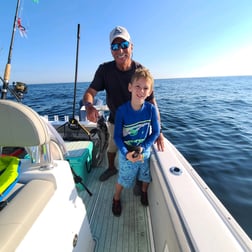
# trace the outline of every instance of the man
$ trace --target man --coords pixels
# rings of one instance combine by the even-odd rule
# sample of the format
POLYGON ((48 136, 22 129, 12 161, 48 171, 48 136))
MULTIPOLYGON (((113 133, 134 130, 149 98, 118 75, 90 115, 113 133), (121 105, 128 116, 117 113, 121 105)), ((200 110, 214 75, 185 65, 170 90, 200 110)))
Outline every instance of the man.
MULTIPOLYGON (((93 107, 94 98, 99 91, 106 90, 106 102, 109 108, 110 112, 108 128, 109 129, 110 137, 107 155, 109 166, 100 177, 100 181, 104 181, 118 172, 114 164, 117 148, 114 142, 114 124, 116 109, 122 104, 130 100, 131 96, 130 92, 128 90, 128 85, 132 76, 137 68, 142 67, 142 65, 132 59, 133 45, 128 31, 123 26, 117 26, 110 32, 110 38, 111 52, 114 60, 109 62, 104 63, 99 66, 96 72, 93 80, 83 97, 83 103, 86 107, 87 119, 93 122, 97 122, 99 114, 97 110, 93 107)), ((159 150, 163 151, 164 147, 164 138, 162 132, 157 139, 157 145, 159 150)), ((157 106, 153 92, 146 100, 157 106)), ((159 119, 160 121, 160 114, 159 119)))

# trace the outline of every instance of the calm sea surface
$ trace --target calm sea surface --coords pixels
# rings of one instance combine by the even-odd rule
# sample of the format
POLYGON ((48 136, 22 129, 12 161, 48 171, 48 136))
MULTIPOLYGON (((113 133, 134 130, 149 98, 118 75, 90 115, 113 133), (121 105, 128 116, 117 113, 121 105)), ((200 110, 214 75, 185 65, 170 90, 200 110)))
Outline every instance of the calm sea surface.
MULTIPOLYGON (((191 164, 236 219, 246 232, 252 238, 252 143, 252 76, 248 77, 192 78, 155 80, 155 96, 159 106, 164 135, 172 142, 191 164)), ((22 102, 30 106, 41 115, 49 115, 49 119, 53 120, 53 115, 58 115, 62 121, 65 115, 72 115, 75 106, 75 114, 78 114, 79 102, 89 83, 78 83, 76 91, 76 105, 73 107, 74 83, 65 83, 63 84, 46 84, 28 85, 28 92, 22 102)), ((100 96, 104 100, 104 92, 100 96)))

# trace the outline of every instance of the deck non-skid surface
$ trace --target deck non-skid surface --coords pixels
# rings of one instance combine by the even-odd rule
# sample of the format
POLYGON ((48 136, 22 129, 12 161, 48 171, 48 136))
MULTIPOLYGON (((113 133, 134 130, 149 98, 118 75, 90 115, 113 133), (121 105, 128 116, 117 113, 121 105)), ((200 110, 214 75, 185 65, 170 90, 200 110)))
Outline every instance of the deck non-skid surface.
POLYGON ((78 192, 84 201, 87 211, 91 227, 91 231, 96 241, 95 251, 100 252, 146 252, 151 251, 150 232, 147 209, 147 207, 141 206, 140 197, 133 194, 133 188, 129 189, 124 189, 121 196, 122 212, 121 217, 115 217, 112 212, 112 201, 115 188, 115 184, 117 179, 117 174, 106 181, 102 182, 99 181, 99 175, 106 169, 102 168, 93 168, 90 173, 87 180, 86 185, 93 195, 91 196, 85 191, 78 192))

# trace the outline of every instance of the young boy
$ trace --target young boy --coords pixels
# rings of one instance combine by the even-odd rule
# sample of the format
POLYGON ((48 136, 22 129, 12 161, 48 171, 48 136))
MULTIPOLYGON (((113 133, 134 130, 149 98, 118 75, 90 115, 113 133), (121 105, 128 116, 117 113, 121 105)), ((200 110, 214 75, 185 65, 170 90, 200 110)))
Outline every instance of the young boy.
POLYGON ((131 101, 129 101, 120 106, 116 112, 115 122, 114 137, 115 142, 119 149, 119 155, 118 159, 119 165, 119 174, 115 192, 113 199, 112 211, 115 216, 121 216, 121 208, 120 195, 124 187, 129 188, 133 186, 137 176, 142 183, 141 202, 144 206, 148 206, 147 189, 151 180, 150 171, 150 154, 152 145, 160 134, 160 129, 157 110, 153 104, 145 101, 146 97, 150 95, 153 89, 153 85, 154 81, 149 71, 144 68, 138 68, 132 78, 128 86, 128 89, 131 94, 131 101))

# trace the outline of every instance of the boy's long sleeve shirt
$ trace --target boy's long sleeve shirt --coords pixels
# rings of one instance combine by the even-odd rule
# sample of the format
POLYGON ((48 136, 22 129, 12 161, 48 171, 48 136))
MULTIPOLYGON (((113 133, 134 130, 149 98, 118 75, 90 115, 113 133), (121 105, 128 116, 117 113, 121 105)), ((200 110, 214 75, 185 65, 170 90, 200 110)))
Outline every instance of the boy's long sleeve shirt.
POLYGON ((151 146, 156 140, 160 133, 160 125, 158 119, 157 109, 152 103, 146 102, 142 105, 141 109, 136 111, 132 108, 130 100, 119 107, 116 112, 115 122, 114 137, 115 142, 122 154, 125 155, 129 152, 126 146, 141 146, 143 149, 143 153, 149 150, 151 146))

